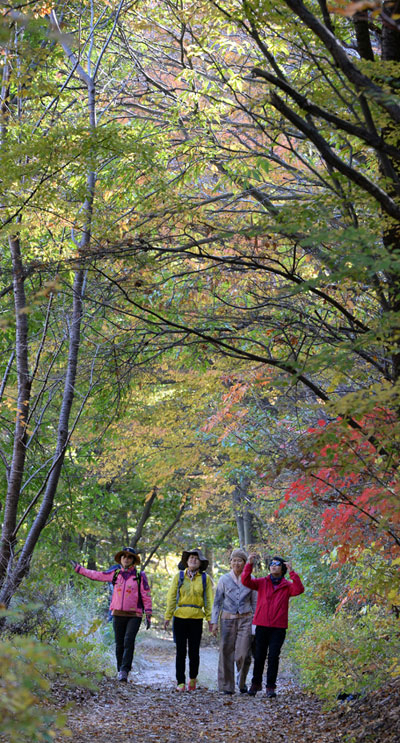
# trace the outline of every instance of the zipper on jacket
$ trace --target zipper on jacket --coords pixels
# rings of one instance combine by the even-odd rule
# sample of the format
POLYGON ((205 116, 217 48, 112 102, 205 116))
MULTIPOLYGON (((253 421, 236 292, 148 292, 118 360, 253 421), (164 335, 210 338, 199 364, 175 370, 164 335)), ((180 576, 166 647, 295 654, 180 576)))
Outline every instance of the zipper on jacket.
MULTIPOLYGON (((134 577, 137 584, 137 580, 136 576, 133 576, 133 571, 131 576, 130 575, 126 581, 124 578, 122 578, 123 582, 123 589, 121 601, 121 605, 119 610, 123 610, 124 597, 126 584, 130 577, 134 577)), ((136 603, 136 610, 134 611, 138 611, 139 609, 138 604, 139 598, 138 596, 136 603)), ((143 611, 142 609, 142 613, 143 615, 143 611)))
POLYGON ((126 580, 121 576, 121 577, 123 581, 123 590, 121 599, 121 603, 120 610, 123 610, 124 597, 125 591, 126 580))

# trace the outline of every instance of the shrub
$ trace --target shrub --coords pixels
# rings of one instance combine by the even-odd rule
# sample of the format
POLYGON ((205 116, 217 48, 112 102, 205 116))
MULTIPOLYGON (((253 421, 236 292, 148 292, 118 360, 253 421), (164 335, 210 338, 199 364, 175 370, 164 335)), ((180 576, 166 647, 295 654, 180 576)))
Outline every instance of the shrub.
POLYGON ((400 666, 399 643, 400 632, 398 620, 378 606, 364 607, 359 613, 343 612, 332 616, 318 617, 311 621, 307 629, 292 642, 291 655, 295 660, 300 670, 301 679, 305 686, 327 700, 333 700, 340 694, 364 693, 377 688, 390 679, 400 676, 400 666))
MULTIPOLYGON (((64 728, 65 716, 44 706, 50 689, 52 677, 62 669, 67 670, 66 662, 56 649, 42 643, 36 638, 13 635, 4 635, 0 640, 0 664, 2 671, 0 679, 0 740, 4 734, 7 743, 28 740, 26 741, 44 742, 53 740, 52 732, 56 729, 64 728)), ((0 615, 4 617, 4 610, 0 615)))

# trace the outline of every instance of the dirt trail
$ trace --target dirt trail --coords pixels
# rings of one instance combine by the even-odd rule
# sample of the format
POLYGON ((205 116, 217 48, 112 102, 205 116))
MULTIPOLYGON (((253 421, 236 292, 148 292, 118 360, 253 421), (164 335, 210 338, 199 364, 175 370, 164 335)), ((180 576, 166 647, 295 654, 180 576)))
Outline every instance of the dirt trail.
MULTIPOLYGON (((162 637, 142 633, 139 638, 132 671, 130 677, 134 684, 154 686, 160 689, 167 687, 170 691, 174 686, 175 674, 175 646, 171 637, 162 637)), ((201 659, 199 677, 199 684, 211 690, 217 688, 217 682, 218 648, 214 645, 208 646, 201 645, 201 659)))
MULTIPOLYGON (((320 702, 302 691, 282 668, 278 681, 278 698, 270 700, 262 692, 254 698, 238 693, 230 697, 216 691, 216 676, 218 652, 216 647, 201 647, 200 688, 194 692, 179 693, 175 691, 174 676, 174 646, 171 640, 142 634, 139 639, 134 665, 128 684, 122 684, 113 679, 102 679, 96 692, 80 689, 64 690, 59 698, 72 703, 67 723, 73 737, 57 736, 54 743, 64 743, 68 740, 74 743, 126 743, 139 740, 143 743, 185 743, 203 741, 214 743, 400 743, 400 731, 393 717, 395 729, 390 729, 386 717, 376 724, 376 715, 369 708, 342 706, 329 713, 324 713, 320 702)), ((381 711, 387 709, 389 699, 386 699, 381 711)))

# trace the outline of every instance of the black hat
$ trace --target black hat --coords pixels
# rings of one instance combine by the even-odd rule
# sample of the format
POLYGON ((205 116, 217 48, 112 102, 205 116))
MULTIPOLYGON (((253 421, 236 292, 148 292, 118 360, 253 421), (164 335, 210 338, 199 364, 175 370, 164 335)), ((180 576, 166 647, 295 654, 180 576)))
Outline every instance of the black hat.
POLYGON ((204 572, 207 569, 209 562, 202 553, 201 550, 196 548, 197 549, 187 550, 182 552, 181 563, 183 568, 187 568, 187 562, 190 555, 197 555, 200 561, 200 572, 204 572))
POLYGON ((134 558, 134 564, 139 564, 140 562, 140 556, 136 550, 134 548, 130 547, 124 547, 118 552, 117 553, 114 558, 116 562, 120 563, 121 557, 124 555, 129 556, 133 556, 134 558))

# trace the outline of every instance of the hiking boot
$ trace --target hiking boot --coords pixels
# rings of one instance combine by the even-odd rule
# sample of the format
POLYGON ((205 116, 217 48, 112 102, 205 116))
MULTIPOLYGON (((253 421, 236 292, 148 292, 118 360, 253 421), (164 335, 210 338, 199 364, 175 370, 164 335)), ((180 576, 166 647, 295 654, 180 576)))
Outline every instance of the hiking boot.
POLYGON ((195 679, 190 679, 189 682, 188 687, 188 691, 192 691, 196 690, 197 680, 195 679))
POLYGON ((225 695, 232 695, 235 693, 232 691, 224 690, 223 693, 225 695))
POLYGON ((185 684, 183 683, 179 684, 177 684, 176 689, 176 691, 180 692, 184 692, 185 690, 185 684))
POLYGON ((266 690, 266 696, 269 698, 275 698, 277 695, 274 687, 267 687, 266 690))
POLYGON ((118 673, 118 681, 127 683, 128 678, 128 674, 126 670, 120 670, 118 673))
POLYGON ((243 687, 239 688, 240 693, 243 694, 248 693, 248 688, 246 684, 243 687))
POLYGON ((251 696, 255 696, 258 691, 261 691, 262 687, 261 684, 259 684, 252 682, 250 689, 248 690, 248 694, 251 696))

